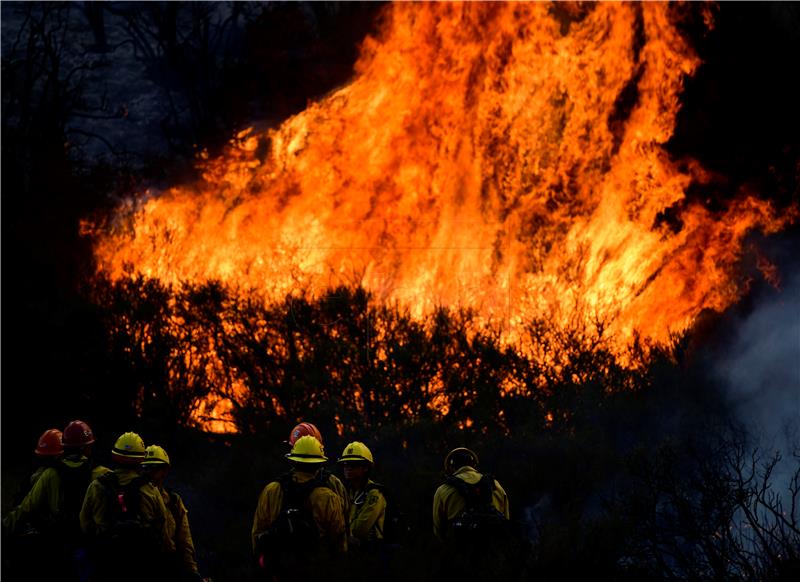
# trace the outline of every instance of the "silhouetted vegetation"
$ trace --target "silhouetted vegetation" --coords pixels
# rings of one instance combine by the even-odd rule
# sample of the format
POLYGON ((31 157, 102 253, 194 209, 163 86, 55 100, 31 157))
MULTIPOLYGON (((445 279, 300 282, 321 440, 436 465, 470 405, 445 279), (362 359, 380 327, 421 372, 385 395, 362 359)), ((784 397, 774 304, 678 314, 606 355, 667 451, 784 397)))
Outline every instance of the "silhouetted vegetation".
MULTIPOLYGON (((247 499, 221 500, 225 515, 246 532, 259 487, 282 470, 283 434, 298 421, 310 418, 323 429, 331 458, 349 439, 366 439, 377 457, 379 477, 397 488, 397 497, 419 533, 398 568, 415 578, 426 579, 435 568, 436 546, 430 533, 429 498, 440 480, 440 462, 448 449, 461 443, 475 447, 483 457, 482 466, 497 475, 511 496, 514 515, 535 543, 524 575, 540 581, 591 574, 602 579, 782 579, 798 567, 798 463, 793 458, 785 480, 770 480, 778 460, 758 459, 741 427, 736 427, 699 354, 687 352, 688 338, 677 338, 671 347, 632 345, 625 366, 614 356, 599 324, 557 330, 543 320, 526 324, 519 345, 505 345, 497 329, 480 326, 469 312, 441 309, 419 321, 400 308, 375 304, 364 289, 335 288, 317 299, 301 295, 270 306, 255 295, 236 295, 217 283, 171 288, 149 279, 98 284, 93 290, 109 334, 108 355, 121 379, 119 388, 136 400, 138 412, 150 428, 196 422, 189 414, 198 399, 230 398, 239 435, 218 438, 227 444, 214 459, 225 468, 217 477, 206 475, 192 486, 213 491, 233 476, 247 499)), ((208 532, 207 545, 246 560, 246 547, 208 532)), ((206 462, 189 450, 187 464, 206 462)))

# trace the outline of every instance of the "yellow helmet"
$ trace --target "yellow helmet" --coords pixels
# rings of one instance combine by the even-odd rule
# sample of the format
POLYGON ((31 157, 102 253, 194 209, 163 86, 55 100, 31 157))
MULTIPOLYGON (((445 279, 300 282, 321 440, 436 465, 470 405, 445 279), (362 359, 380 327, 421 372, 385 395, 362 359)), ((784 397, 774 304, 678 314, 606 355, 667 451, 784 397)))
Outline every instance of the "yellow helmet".
POLYGON ((112 450, 112 459, 120 463, 127 464, 139 464, 145 456, 145 448, 144 443, 140 436, 133 432, 126 432, 117 439, 112 450))
POLYGON ((290 453, 286 454, 286 458, 295 462, 307 464, 318 464, 326 462, 328 459, 324 455, 323 447, 319 440, 312 436, 309 435, 301 437, 295 441, 290 453))
POLYGON ((463 466, 470 466, 474 468, 478 466, 478 457, 476 453, 469 449, 464 447, 459 447, 450 451, 447 455, 444 462, 444 470, 446 474, 450 474, 463 466))
POLYGON ((345 462, 362 461, 367 461, 370 465, 374 464, 372 453, 367 446, 360 442, 354 441, 347 445, 337 462, 341 463, 345 462))
POLYGON ((170 460, 166 451, 161 447, 157 445, 149 445, 145 451, 145 457, 141 464, 144 466, 150 466, 154 467, 161 466, 170 466, 170 460))

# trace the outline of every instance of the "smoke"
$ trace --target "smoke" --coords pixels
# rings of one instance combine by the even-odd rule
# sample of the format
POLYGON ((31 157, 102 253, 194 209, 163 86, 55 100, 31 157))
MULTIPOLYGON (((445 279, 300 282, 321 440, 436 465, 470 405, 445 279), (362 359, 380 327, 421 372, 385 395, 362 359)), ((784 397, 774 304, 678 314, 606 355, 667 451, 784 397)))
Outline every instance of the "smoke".
POLYGON ((727 397, 737 420, 743 424, 752 440, 752 444, 766 453, 779 452, 783 458, 783 468, 791 470, 796 461, 791 454, 800 447, 800 269, 795 268, 784 276, 782 288, 763 295, 754 302, 752 310, 732 329, 732 336, 715 361, 713 375, 722 382, 727 397))

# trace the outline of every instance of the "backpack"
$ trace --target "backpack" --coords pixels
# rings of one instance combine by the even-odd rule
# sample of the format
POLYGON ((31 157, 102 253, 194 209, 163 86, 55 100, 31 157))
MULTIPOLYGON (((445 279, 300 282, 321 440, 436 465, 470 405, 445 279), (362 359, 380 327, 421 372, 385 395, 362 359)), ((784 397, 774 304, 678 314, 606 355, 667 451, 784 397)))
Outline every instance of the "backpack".
POLYGON ((88 461, 75 468, 60 462, 56 467, 60 482, 60 504, 58 509, 57 530, 64 540, 71 540, 71 543, 76 543, 82 535, 80 527, 79 516, 87 489, 91 481, 92 473, 91 463, 88 461))
POLYGON ((135 547, 138 554, 154 556, 160 554, 158 533, 146 523, 141 512, 141 487, 150 482, 147 476, 138 476, 126 485, 121 485, 115 472, 110 472, 96 478, 104 487, 107 494, 106 503, 106 514, 108 522, 108 529, 104 531, 98 536, 100 545, 109 556, 128 555, 135 547))
POLYGON ((400 511, 398 506, 385 485, 372 482, 365 487, 367 492, 374 489, 378 490, 384 497, 386 501, 386 506, 384 519, 383 540, 386 544, 393 545, 405 545, 410 538, 410 527, 405 515, 400 511))
POLYGON ((494 479, 491 474, 484 474, 477 483, 471 484, 455 476, 449 477, 445 483, 456 489, 465 501, 465 508, 449 522, 450 535, 458 545, 483 544, 493 541, 498 541, 508 537, 511 527, 509 520, 493 505, 494 479))
POLYGON ((305 548, 306 551, 318 547, 320 540, 319 530, 307 502, 312 491, 319 487, 331 488, 317 476, 303 483, 298 483, 293 480, 290 472, 278 478, 283 495, 283 499, 280 512, 278 516, 268 529, 261 537, 265 554, 288 551, 292 548, 305 548))

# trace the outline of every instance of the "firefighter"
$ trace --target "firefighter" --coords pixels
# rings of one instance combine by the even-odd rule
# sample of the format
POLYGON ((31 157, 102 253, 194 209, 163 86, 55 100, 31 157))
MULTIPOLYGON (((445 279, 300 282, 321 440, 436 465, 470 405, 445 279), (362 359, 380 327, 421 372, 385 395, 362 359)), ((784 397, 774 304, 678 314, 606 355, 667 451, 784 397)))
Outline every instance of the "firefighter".
MULTIPOLYGON (((349 519, 350 505, 349 496, 345 486, 339 478, 327 469, 323 468, 320 477, 341 497, 346 524, 349 519)), ((290 448, 294 445, 297 439, 303 436, 312 436, 316 438, 324 448, 324 441, 320 432, 314 424, 306 422, 301 422, 293 428, 287 441, 290 448)))
POLYGON ((114 470, 95 479, 88 488, 80 514, 81 529, 89 538, 94 581, 118 580, 161 579, 162 567, 175 552, 175 541, 174 522, 160 493, 147 477, 139 475, 140 466, 145 457, 145 446, 140 436, 132 432, 125 432, 117 439, 112 450, 112 459, 115 465, 114 470), (143 558, 119 560, 121 556, 130 556, 139 553, 143 558))
POLYGON ((3 524, 7 531, 16 537, 22 534, 32 542, 49 547, 53 559, 46 561, 37 560, 33 567, 40 569, 54 568, 70 577, 76 577, 83 561, 83 546, 79 523, 79 511, 87 488, 92 480, 109 470, 103 466, 93 467, 90 461, 92 446, 95 441, 93 432, 87 423, 77 420, 68 423, 61 436, 60 448, 52 439, 57 431, 47 431, 37 447, 37 452, 62 450, 62 456, 54 465, 43 470, 20 505, 5 518, 3 524))
POLYGON ((445 482, 435 492, 433 503, 433 527, 435 535, 444 542, 442 547, 441 574, 466 582, 481 582, 495 580, 512 580, 519 578, 527 552, 526 542, 520 536, 515 526, 509 519, 510 515, 507 495, 499 483, 490 475, 485 475, 477 471, 478 455, 467 448, 459 447, 449 452, 444 461, 445 482))
MULTIPOLYGON (((447 538, 452 521, 464 511, 467 505, 464 495, 453 485, 446 482, 435 491, 433 503, 433 527, 434 533, 441 541, 447 538)), ((483 475, 476 470, 478 463, 478 455, 471 450, 463 447, 459 447, 449 452, 444 461, 444 471, 451 483, 453 478, 461 480, 470 485, 475 485, 479 483, 483 475)), ((493 490, 491 494, 491 505, 508 520, 510 515, 508 498, 504 490, 497 481, 493 481, 493 490)))
POLYGON ((386 499, 382 491, 382 486, 376 483, 370 479, 370 473, 374 463, 372 454, 368 447, 361 442, 355 441, 346 446, 338 461, 342 466, 350 500, 349 533, 348 543, 356 547, 383 539, 386 499))
POLYGON ((320 479, 320 470, 327 460, 321 442, 312 435, 298 437, 286 457, 291 465, 291 471, 266 485, 259 497, 252 528, 251 537, 252 547, 262 575, 279 579, 298 576, 312 568, 321 574, 330 561, 345 553, 347 549, 345 522, 341 498, 328 484, 320 479))
POLYGON ((149 445, 145 451, 145 457, 141 465, 143 470, 160 493, 174 523, 176 555, 176 568, 179 572, 179 579, 188 580, 202 580, 198 570, 194 545, 188 519, 188 512, 180 495, 162 485, 171 467, 169 456, 163 448, 157 445, 149 445))
POLYGON ((48 429, 38 439, 36 448, 34 449, 35 461, 37 467, 31 475, 26 477, 19 487, 17 493, 14 498, 14 506, 20 505, 25 497, 45 470, 50 467, 56 467, 63 454, 62 437, 62 432, 57 429, 48 429))
POLYGON ((45 469, 49 467, 54 467, 61 458, 64 451, 62 441, 63 432, 57 429, 49 429, 42 434, 39 439, 34 453, 39 461, 39 466, 30 477, 29 484, 32 488, 45 469))

